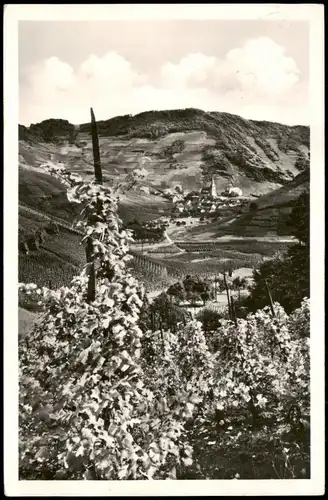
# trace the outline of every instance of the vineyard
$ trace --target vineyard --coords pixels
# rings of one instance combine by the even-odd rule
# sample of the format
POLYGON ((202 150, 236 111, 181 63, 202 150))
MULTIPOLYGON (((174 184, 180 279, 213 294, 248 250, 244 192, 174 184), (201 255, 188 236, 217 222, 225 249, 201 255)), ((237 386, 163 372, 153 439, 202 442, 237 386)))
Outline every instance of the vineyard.
POLYGON ((50 282, 55 288, 65 285, 68 285, 73 277, 78 272, 80 272, 85 264, 85 251, 80 241, 81 237, 79 232, 53 218, 45 218, 36 213, 24 210, 20 210, 19 217, 19 240, 20 244, 24 243, 26 252, 20 251, 19 260, 19 270, 18 277, 20 282, 36 282, 42 286, 48 286, 50 282), (37 242, 37 231, 42 230, 42 239, 37 242), (55 230, 50 230, 55 223, 55 230))
MULTIPOLYGON (((165 289, 177 279, 182 278, 189 274, 194 274, 204 277, 209 277, 228 270, 235 270, 241 268, 256 268, 263 260, 265 252, 269 257, 286 248, 286 243, 272 243, 251 241, 250 243, 237 240, 233 242, 218 242, 200 244, 196 243, 180 243, 176 245, 160 246, 149 250, 143 254, 138 250, 131 250, 132 259, 128 265, 134 276, 143 282, 148 290, 165 289)), ((85 262, 85 252, 80 243, 80 233, 63 224, 58 235, 47 235, 44 242, 41 246, 42 251, 41 262, 47 262, 47 266, 41 271, 42 265, 37 263, 37 253, 31 253, 27 256, 21 255, 19 262, 19 281, 36 281, 42 285, 46 285, 50 282, 60 285, 68 283, 73 276, 72 269, 81 270, 85 262), (57 269, 61 267, 72 270, 67 273, 57 269), (67 276, 63 282, 60 277, 67 276)), ((37 228, 43 229, 48 220, 43 218, 37 214, 26 214, 23 210, 20 214, 20 238, 26 237, 37 228)), ((61 219, 49 219, 57 222, 61 219)))
POLYGON ((285 251, 289 243, 277 241, 265 241, 242 239, 235 239, 232 241, 216 241, 200 243, 202 242, 174 242, 178 247, 189 252, 203 252, 210 253, 214 251, 219 252, 229 251, 251 254, 258 254, 267 256, 271 256, 280 251, 285 251))
MULTIPOLYGON (((183 283, 189 298, 198 291, 202 298, 209 288, 204 287, 198 277, 259 264, 263 254, 272 255, 281 247, 261 242, 242 242, 236 243, 185 245, 182 254, 157 258, 132 249, 133 237, 118 217, 118 201, 109 188, 103 186, 96 121, 91 108, 91 127, 93 143, 95 181, 87 182, 56 164, 44 165, 48 173, 67 185, 70 203, 84 206, 79 226, 86 246, 78 251, 78 236, 61 226, 57 235, 46 235, 36 250, 20 256, 20 275, 19 296, 24 303, 36 303, 42 313, 32 332, 22 338, 19 344, 19 477, 23 480, 108 480, 237 479, 310 479, 310 301, 305 295, 289 314, 273 298, 266 280, 264 290, 269 304, 242 317, 237 316, 224 272, 223 280, 227 293, 229 311, 220 316, 214 330, 205 330, 203 323, 179 313, 171 328, 163 322, 160 309, 154 310, 145 292, 149 286, 175 283, 174 294, 178 289, 180 279, 192 274, 183 283), (52 287, 41 286, 51 275, 52 287)), ((176 310, 172 297, 162 294, 157 301, 167 320, 176 310)), ((307 247, 301 242, 292 252, 303 252, 307 247)), ((136 170, 134 182, 142 182, 143 176, 136 170)), ((305 234, 300 225, 300 241, 305 234)))
POLYGON ((74 226, 73 219, 71 223, 59 217, 32 208, 21 203, 19 206, 19 230, 24 232, 24 230, 28 229, 32 230, 35 229, 34 223, 38 228, 45 227, 48 223, 53 223, 57 225, 61 228, 74 234, 81 235, 81 232, 74 226))
POLYGON ((154 254, 159 254, 163 255, 170 254, 174 254, 181 253, 181 248, 175 244, 173 244, 169 245, 157 246, 154 248, 152 248, 147 251, 147 253, 154 254))
MULTIPOLYGON (((19 351, 20 369, 20 479, 35 479, 223 479, 308 478, 310 473, 309 448, 309 302, 305 299, 300 307, 289 317, 277 303, 243 319, 222 320, 219 327, 211 336, 205 337, 200 323, 193 321, 178 325, 177 334, 166 330, 142 332, 137 324, 143 302, 143 290, 138 281, 129 274, 124 264, 128 251, 128 233, 109 228, 115 221, 115 203, 102 186, 82 184, 72 197, 88 201, 87 214, 91 217, 99 209, 98 196, 102 197, 102 232, 102 244, 94 247, 94 259, 102 263, 110 262, 111 267, 97 266, 97 287, 90 289, 92 275, 75 277, 69 287, 53 291, 30 284, 20 286, 20 294, 38 298, 45 314, 32 333, 21 340, 19 351)), ((151 273, 162 273, 164 278, 174 272, 177 278, 177 263, 172 261, 164 266, 149 257, 134 255, 151 273)), ((90 226, 86 218, 83 229, 99 243, 99 225, 90 226)), ((41 251, 36 260, 45 266, 50 254, 41 251)))
MULTIPOLYGON (((198 275, 204 277, 209 277, 228 270, 235 270, 241 268, 255 268, 264 260, 260 254, 243 254, 239 252, 220 250, 214 250, 207 252, 184 252, 179 255, 167 253, 152 252, 151 254, 142 254, 138 251, 131 250, 132 258, 128 265, 133 275, 146 285, 147 290, 165 289, 175 281, 188 275, 198 275)), ((75 272, 80 271, 85 264, 85 250, 80 244, 80 236, 63 229, 56 235, 46 235, 44 242, 37 251, 32 251, 27 255, 21 254, 19 261, 19 281, 36 282, 43 286, 47 286, 50 282, 57 286, 69 283, 75 272)))
POLYGON ((69 285, 74 276, 79 272, 79 268, 54 254, 41 248, 39 251, 28 255, 20 254, 19 263, 19 282, 36 282, 40 286, 48 286, 51 282, 51 287, 58 288, 64 285, 69 285))
POLYGON ((165 289, 177 279, 177 277, 182 277, 189 273, 183 262, 175 262, 171 260, 157 259, 148 255, 143 255, 134 251, 131 251, 133 258, 128 264, 133 275, 143 283, 148 291, 161 289, 165 289))
POLYGON ((57 235, 52 235, 46 238, 45 243, 45 248, 65 261, 66 263, 71 264, 80 269, 85 265, 85 249, 81 244, 80 237, 77 235, 69 233, 68 231, 63 230, 57 235))
POLYGON ((32 213, 28 213, 24 210, 20 209, 19 212, 19 239, 23 238, 35 232, 35 230, 44 228, 47 224, 48 220, 44 218, 41 214, 32 213))
MULTIPOLYGON (((211 277, 219 273, 242 268, 256 268, 262 263, 264 258, 262 254, 250 252, 254 249, 247 246, 248 253, 239 251, 245 248, 241 245, 236 245, 237 250, 233 250, 234 244, 219 245, 215 243, 202 245, 185 243, 178 246, 186 250, 177 255, 175 251, 175 246, 165 247, 160 247, 153 250, 148 250, 147 254, 138 254, 132 262, 131 267, 133 274, 145 284, 149 290, 155 289, 166 288, 172 283, 172 279, 178 280, 188 275, 197 275, 203 277, 211 277)), ((271 245, 271 255, 273 255, 277 249, 286 248, 285 244, 271 245)), ((254 248, 259 248, 255 242, 254 248)), ((266 252, 269 253, 269 245, 266 252)), ((137 255, 135 251, 131 253, 137 255)))

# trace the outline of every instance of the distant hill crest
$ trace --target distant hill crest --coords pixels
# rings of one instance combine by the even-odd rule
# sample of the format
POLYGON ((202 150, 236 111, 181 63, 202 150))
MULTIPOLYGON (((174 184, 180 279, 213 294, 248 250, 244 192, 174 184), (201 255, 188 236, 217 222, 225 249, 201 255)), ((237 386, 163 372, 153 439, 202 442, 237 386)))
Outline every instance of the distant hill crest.
MULTIPOLYGON (((225 189, 231 181, 245 193, 254 191, 261 195, 287 183, 304 170, 309 170, 310 128, 305 126, 291 126, 265 121, 248 120, 239 116, 223 112, 206 112, 200 109, 188 108, 182 109, 144 112, 134 115, 124 115, 96 122, 102 146, 101 154, 110 171, 115 175, 123 169, 129 169, 140 160, 142 155, 149 157, 150 161, 146 167, 150 172, 150 183, 158 187, 163 184, 167 187, 179 182, 187 189, 199 189, 210 182, 214 174, 218 190, 225 189)), ((70 145, 81 150, 81 158, 92 165, 90 142, 90 123, 74 125, 65 120, 49 119, 27 127, 19 125, 19 139, 30 144, 46 143, 63 146, 70 145)), ((74 159, 80 163, 77 152, 74 159)))

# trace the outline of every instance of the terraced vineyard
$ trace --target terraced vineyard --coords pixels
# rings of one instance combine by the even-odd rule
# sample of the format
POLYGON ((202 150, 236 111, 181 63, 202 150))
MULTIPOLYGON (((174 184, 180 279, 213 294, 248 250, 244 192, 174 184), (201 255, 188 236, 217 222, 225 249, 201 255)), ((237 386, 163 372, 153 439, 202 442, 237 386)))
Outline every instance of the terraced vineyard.
POLYGON ((246 259, 235 257, 230 259, 226 258, 219 259, 215 258, 209 258, 204 254, 204 258, 195 259, 193 254, 188 254, 187 259, 190 261, 179 261, 178 259, 174 261, 170 261, 171 268, 176 268, 176 275, 179 275, 179 278, 188 275, 196 275, 200 277, 208 277, 213 276, 219 273, 226 272, 230 270, 235 270, 244 267, 251 267, 249 268, 257 267, 262 261, 262 257, 259 255, 252 256, 246 259))
POLYGON ((224 252, 229 251, 248 254, 253 254, 272 255, 279 251, 285 251, 288 245, 288 242, 282 241, 273 241, 242 239, 236 239, 228 241, 195 242, 182 242, 178 241, 174 243, 180 248, 188 252, 204 252, 212 254, 214 251, 216 255, 221 252, 223 258, 224 256, 224 252))
POLYGON ((159 246, 153 249, 149 249, 148 253, 153 254, 164 254, 162 255, 169 254, 174 254, 181 253, 181 249, 178 245, 174 244, 170 244, 172 245, 167 245, 159 246))
POLYGON ((35 283, 41 286, 51 286, 51 288, 60 288, 61 286, 68 285, 79 270, 77 266, 54 254, 45 249, 41 248, 37 252, 26 255, 22 254, 19 258, 19 282, 31 283, 35 283))
POLYGON ((19 206, 19 239, 26 237, 34 232, 39 229, 43 229, 47 224, 50 221, 42 215, 44 214, 38 214, 25 209, 25 207, 19 206))
MULTIPOLYGON (((130 251, 134 257, 130 264, 130 268, 133 274, 144 283, 148 290, 165 289, 171 284, 187 275, 212 276, 223 271, 257 267, 263 260, 263 256, 270 257, 279 251, 284 251, 289 243, 277 241, 262 241, 237 239, 230 241, 176 242, 171 245, 163 245, 147 250, 147 255, 135 250, 130 251)), ((21 255, 19 265, 19 280, 27 282, 33 281, 41 285, 61 286, 70 282, 75 273, 81 271, 85 263, 85 251, 80 242, 81 234, 67 222, 57 217, 53 217, 22 205, 19 212, 20 228, 19 235, 23 239, 37 229, 41 229, 51 222, 55 222, 59 227, 59 235, 47 235, 39 251, 29 253, 29 255, 21 255)))
POLYGON ((81 235, 69 224, 56 217, 48 216, 28 207, 19 206, 19 242, 27 241, 34 236, 37 230, 44 230, 43 242, 39 246, 39 248, 29 249, 28 255, 20 251, 19 260, 19 281, 28 282, 34 282, 41 286, 49 286, 58 287, 69 284, 71 280, 76 273, 81 271, 82 267, 85 263, 85 252, 83 248, 80 244, 81 235), (48 234, 47 229, 51 223, 55 223, 58 228, 58 234, 48 234))
POLYGON ((28 225, 32 228, 34 222, 41 227, 45 225, 50 222, 56 223, 59 227, 69 231, 75 234, 81 234, 79 230, 74 227, 73 222, 69 222, 63 219, 30 207, 20 203, 19 208, 19 212, 20 222, 19 229, 24 231, 24 226, 28 225))

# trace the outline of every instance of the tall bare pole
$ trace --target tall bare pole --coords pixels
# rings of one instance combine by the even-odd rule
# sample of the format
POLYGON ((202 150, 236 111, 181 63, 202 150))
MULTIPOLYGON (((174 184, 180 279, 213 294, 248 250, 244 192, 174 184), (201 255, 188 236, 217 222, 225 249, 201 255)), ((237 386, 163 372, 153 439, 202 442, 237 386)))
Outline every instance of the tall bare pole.
POLYGON ((100 159, 99 142, 98 134, 97 125, 94 113, 92 108, 90 108, 91 116, 91 125, 92 143, 93 149, 94 167, 95 177, 96 183, 101 184, 102 184, 102 171, 100 159))
POLYGON ((226 291, 227 297, 228 306, 229 316, 231 320, 233 317, 233 313, 231 307, 230 297, 229 290, 226 278, 226 274, 224 270, 223 275, 224 283, 226 291))
POLYGON ((267 280, 264 279, 264 281, 268 296, 270 304, 271 312, 272 312, 272 316, 275 316, 275 312, 273 302, 271 291, 268 283, 267 280))
POLYGON ((214 282, 214 288, 215 298, 215 302, 217 302, 217 294, 218 282, 217 284, 218 277, 217 273, 215 273, 214 282))
POLYGON ((231 306, 232 318, 235 324, 235 326, 238 326, 235 307, 233 296, 231 294, 230 300, 231 306))
MULTIPOLYGON (((100 158, 99 144, 97 126, 94 113, 91 107, 91 130, 93 150, 94 164, 95 180, 97 184, 102 184, 102 172, 100 158)), ((92 238, 88 238, 86 246, 86 257, 87 263, 90 263, 89 274, 88 288, 87 295, 87 302, 90 303, 95 300, 96 280, 96 275, 94 263, 92 260, 93 246, 92 238)))

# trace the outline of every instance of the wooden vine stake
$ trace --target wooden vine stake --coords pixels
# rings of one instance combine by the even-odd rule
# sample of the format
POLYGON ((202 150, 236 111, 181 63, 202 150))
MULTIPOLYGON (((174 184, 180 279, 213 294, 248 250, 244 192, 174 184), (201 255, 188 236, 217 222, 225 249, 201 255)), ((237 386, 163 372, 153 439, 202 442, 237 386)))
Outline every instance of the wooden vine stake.
MULTIPOLYGON (((94 162, 95 182, 98 184, 102 184, 102 172, 100 158, 99 143, 97 127, 95 116, 92 108, 90 109, 91 115, 91 130, 94 162)), ((86 246, 86 257, 87 263, 90 263, 89 272, 89 277, 87 295, 87 302, 90 303, 95 300, 96 280, 96 275, 94 262, 92 260, 93 247, 92 238, 88 238, 86 246)))
POLYGON ((235 326, 238 326, 237 319, 236 311, 234 301, 232 294, 230 298, 231 303, 232 317, 233 320, 235 324, 235 326))
POLYGON ((229 290, 226 278, 226 275, 224 271, 223 273, 224 285, 226 290, 228 306, 229 316, 231 320, 232 318, 232 314, 230 298, 229 290))
POLYGON ((232 295, 230 295, 229 288, 228 286, 225 272, 223 272, 224 283, 226 291, 228 304, 229 316, 232 321, 234 321, 234 322, 237 327, 237 319, 235 310, 234 301, 232 295))
POLYGON ((94 162, 95 180, 97 184, 102 184, 102 171, 100 159, 99 143, 97 127, 97 123, 96 122, 94 113, 92 108, 90 109, 91 113, 91 132, 92 136, 93 154, 94 162))
POLYGON ((265 286, 267 291, 270 304, 270 306, 273 318, 275 316, 275 312, 273 302, 271 291, 269 286, 267 282, 268 281, 264 279, 265 286))

